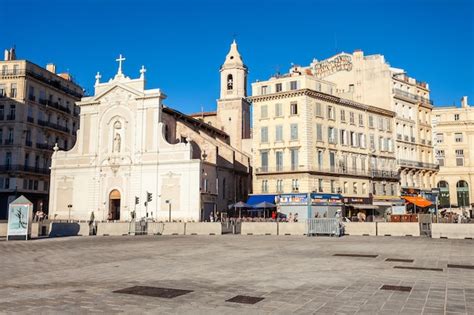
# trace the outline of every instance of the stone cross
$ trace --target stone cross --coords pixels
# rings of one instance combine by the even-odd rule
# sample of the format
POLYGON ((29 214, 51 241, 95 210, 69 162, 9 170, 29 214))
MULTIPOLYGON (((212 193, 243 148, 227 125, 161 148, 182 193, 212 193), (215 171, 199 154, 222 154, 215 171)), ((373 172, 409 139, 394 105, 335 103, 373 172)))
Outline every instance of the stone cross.
POLYGON ((144 66, 143 64, 140 70, 140 75, 141 73, 140 78, 141 78, 143 79, 146 72, 147 71, 145 67, 144 66))
POLYGON ((99 72, 98 71, 95 77, 96 81, 95 83, 97 86, 100 82, 101 76, 99 72))
POLYGON ((118 59, 115 60, 118 62, 119 62, 119 66, 117 74, 122 74, 122 62, 126 60, 127 59, 123 57, 122 54, 120 54, 118 59))

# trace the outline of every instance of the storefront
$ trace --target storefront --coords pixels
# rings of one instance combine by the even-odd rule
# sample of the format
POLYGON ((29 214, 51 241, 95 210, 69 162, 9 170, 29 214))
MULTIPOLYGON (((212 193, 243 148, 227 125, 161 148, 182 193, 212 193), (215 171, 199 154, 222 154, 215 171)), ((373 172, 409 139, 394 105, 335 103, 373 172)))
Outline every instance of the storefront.
POLYGON ((343 209, 342 195, 338 194, 325 194, 311 193, 310 196, 311 200, 310 215, 311 218, 318 217, 322 218, 325 217, 332 218, 330 217, 335 217, 338 210, 342 211, 343 209))
POLYGON ((373 202, 372 200, 372 204, 379 207, 378 212, 386 218, 388 214, 405 214, 406 212, 405 204, 405 200, 397 196, 374 195, 372 196, 373 202))
POLYGON ((291 213, 293 216, 297 214, 298 219, 308 219, 309 206, 308 199, 308 194, 283 194, 276 198, 277 202, 277 208, 279 212, 284 214, 288 217, 291 213))
POLYGON ((379 211, 379 206, 373 205, 373 201, 372 197, 343 197, 344 207, 344 216, 348 217, 352 221, 354 221, 359 213, 363 213, 366 218, 377 216, 381 215, 379 211))

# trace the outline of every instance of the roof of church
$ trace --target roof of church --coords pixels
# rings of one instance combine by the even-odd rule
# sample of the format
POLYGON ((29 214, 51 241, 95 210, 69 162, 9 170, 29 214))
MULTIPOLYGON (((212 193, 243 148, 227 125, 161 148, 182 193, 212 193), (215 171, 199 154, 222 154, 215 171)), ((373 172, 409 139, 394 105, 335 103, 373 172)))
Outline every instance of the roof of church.
POLYGON ((238 50, 237 44, 235 40, 234 40, 231 45, 228 53, 224 62, 223 67, 226 66, 238 66, 245 67, 241 56, 238 50))
POLYGON ((211 111, 207 112, 200 112, 189 114, 189 116, 194 117, 200 117, 213 116, 217 115, 217 112, 215 111, 211 111))
POLYGON ((225 132, 210 125, 200 120, 187 115, 169 107, 163 106, 163 112, 172 115, 178 119, 179 119, 192 124, 200 128, 217 135, 225 139, 229 139, 229 135, 225 132))

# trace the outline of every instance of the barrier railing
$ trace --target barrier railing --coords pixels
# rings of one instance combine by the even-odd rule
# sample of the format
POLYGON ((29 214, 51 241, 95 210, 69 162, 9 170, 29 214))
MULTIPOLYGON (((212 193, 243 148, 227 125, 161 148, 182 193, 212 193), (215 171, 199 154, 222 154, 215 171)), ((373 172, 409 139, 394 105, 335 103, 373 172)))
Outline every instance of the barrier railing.
POLYGON ((312 219, 307 219, 307 226, 308 230, 307 235, 309 236, 320 235, 341 236, 341 228, 340 219, 336 218, 314 218, 312 219))

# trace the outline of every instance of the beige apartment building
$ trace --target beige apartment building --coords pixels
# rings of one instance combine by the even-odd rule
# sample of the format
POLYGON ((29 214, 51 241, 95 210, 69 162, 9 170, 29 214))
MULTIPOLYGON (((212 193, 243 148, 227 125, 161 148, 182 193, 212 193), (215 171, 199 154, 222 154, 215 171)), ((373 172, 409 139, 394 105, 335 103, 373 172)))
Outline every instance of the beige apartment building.
POLYGON ((430 99, 430 92, 428 84, 409 77, 403 69, 393 68, 385 60, 383 55, 366 55, 360 50, 351 54, 341 53, 322 61, 314 60, 307 69, 313 72, 316 77, 334 83, 336 92, 360 103, 389 110, 396 113, 394 125, 395 143, 394 147, 398 164, 394 170, 399 169, 401 176, 401 193, 408 195, 419 194, 436 186, 435 177, 439 167, 434 161, 431 121, 433 103, 430 99))
MULTIPOLYGON (((366 105, 340 96, 336 84, 318 79, 312 70, 293 66, 288 74, 275 76, 266 81, 252 83, 253 121, 253 150, 254 172, 253 190, 255 194, 286 194, 309 193, 340 194, 354 202, 372 204, 372 197, 376 195, 388 196, 397 194, 399 187, 399 175, 396 167, 394 133, 394 112, 384 108, 366 105)), ((311 195, 311 199, 318 198, 311 195)), ((324 199, 333 198, 329 196, 324 199)))
POLYGON ((433 110, 433 124, 436 158, 440 167, 439 172, 436 177, 436 184, 439 189, 439 206, 442 208, 448 208, 452 206, 459 207, 470 208, 472 203, 471 199, 474 191, 474 109, 468 105, 467 97, 463 97, 461 101, 461 107, 438 107, 433 110))
POLYGON ((75 103, 83 94, 82 88, 73 82, 69 74, 57 74, 54 65, 49 64, 46 69, 26 60, 16 60, 15 49, 5 50, 5 60, 0 62, 0 219, 6 219, 8 205, 16 196, 24 195, 34 204, 35 210, 40 209, 47 210, 48 200, 50 165, 54 145, 57 143, 60 148, 67 149, 71 148, 74 144, 79 121, 79 113, 75 103))

